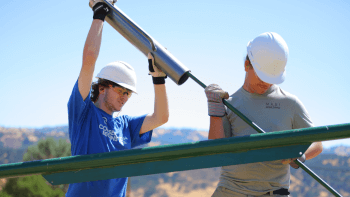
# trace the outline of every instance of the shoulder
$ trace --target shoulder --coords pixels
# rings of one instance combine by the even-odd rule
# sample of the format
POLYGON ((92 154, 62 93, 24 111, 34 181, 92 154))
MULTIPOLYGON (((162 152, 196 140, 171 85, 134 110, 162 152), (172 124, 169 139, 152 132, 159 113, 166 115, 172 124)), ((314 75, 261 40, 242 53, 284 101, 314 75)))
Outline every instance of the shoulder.
POLYGON ((297 96, 296 96, 293 94, 285 90, 284 90, 280 87, 276 85, 274 86, 276 86, 275 93, 275 94, 279 95, 277 96, 286 100, 288 100, 292 102, 294 102, 298 99, 297 96))
POLYGON ((305 111, 305 108, 303 104, 299 98, 295 95, 288 92, 284 90, 281 89, 283 88, 278 87, 278 90, 285 100, 289 101, 290 104, 293 108, 293 110, 298 111, 303 110, 301 111, 305 111))
POLYGON ((68 103, 73 103, 77 104, 82 103, 89 104, 87 103, 92 103, 91 99, 90 98, 90 93, 89 91, 88 97, 87 97, 84 99, 81 94, 79 90, 78 83, 78 78, 77 80, 73 87, 68 103))
POLYGON ((228 102, 232 104, 233 103, 240 99, 242 99, 243 96, 244 98, 244 92, 242 90, 243 88, 242 87, 240 88, 235 92, 229 96, 229 99, 227 99, 228 102))

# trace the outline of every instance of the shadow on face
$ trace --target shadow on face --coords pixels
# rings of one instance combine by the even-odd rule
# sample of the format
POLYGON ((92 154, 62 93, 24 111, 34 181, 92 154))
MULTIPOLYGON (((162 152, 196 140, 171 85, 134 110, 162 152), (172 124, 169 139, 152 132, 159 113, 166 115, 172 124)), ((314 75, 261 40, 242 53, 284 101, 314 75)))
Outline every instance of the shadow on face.
POLYGON ((243 86, 245 90, 251 93, 264 94, 272 85, 261 80, 257 75, 254 70, 254 69, 249 60, 246 60, 245 62, 245 66, 246 76, 244 86, 243 86))

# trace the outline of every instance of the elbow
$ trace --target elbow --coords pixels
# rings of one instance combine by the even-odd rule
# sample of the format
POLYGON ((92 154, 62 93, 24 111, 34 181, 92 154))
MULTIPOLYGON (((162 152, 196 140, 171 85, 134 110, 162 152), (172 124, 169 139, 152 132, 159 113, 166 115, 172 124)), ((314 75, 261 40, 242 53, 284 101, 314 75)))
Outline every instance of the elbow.
POLYGON ((323 149, 323 147, 322 142, 315 142, 313 143, 314 149, 314 151, 316 156, 322 153, 323 149))
POLYGON ((162 125, 168 122, 169 118, 169 115, 168 114, 161 117, 161 123, 162 125))
POLYGON ((322 142, 314 142, 306 152, 305 155, 306 153, 306 158, 307 160, 312 159, 322 153, 323 149, 323 147, 322 142))
POLYGON ((322 142, 317 142, 318 148, 318 154, 321 154, 323 150, 323 147, 322 142))
POLYGON ((169 119, 169 110, 167 109, 162 115, 161 119, 163 124, 167 123, 169 119))
POLYGON ((157 127, 161 126, 168 122, 169 116, 168 114, 163 114, 161 115, 156 117, 157 127))

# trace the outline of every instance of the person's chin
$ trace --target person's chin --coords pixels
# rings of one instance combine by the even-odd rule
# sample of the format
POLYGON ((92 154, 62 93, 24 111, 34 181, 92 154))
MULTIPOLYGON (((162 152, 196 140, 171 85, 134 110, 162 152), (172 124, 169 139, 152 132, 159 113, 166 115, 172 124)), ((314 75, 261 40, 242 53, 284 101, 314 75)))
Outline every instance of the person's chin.
POLYGON ((118 111, 121 111, 123 107, 124 106, 120 106, 118 109, 118 111))
POLYGON ((113 112, 120 112, 122 109, 122 107, 114 107, 113 112))

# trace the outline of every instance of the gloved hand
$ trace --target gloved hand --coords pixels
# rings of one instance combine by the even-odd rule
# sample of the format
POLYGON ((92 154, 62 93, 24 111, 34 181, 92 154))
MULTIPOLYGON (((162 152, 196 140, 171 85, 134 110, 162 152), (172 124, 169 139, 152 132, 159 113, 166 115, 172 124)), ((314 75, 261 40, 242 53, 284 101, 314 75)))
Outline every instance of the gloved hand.
MULTIPOLYGON (((299 167, 294 161, 293 159, 293 161, 289 163, 291 167, 295 168, 293 169, 298 169, 299 167)), ((304 163, 306 160, 305 154, 303 154, 302 157, 300 157, 298 158, 300 162, 304 163)))
POLYGON ((153 83, 156 84, 165 84, 165 78, 167 78, 167 75, 154 64, 154 58, 152 54, 153 53, 148 53, 149 70, 149 75, 152 75, 153 83))
MULTIPOLYGON (((105 4, 103 0, 89 0, 89 3, 92 8, 93 12, 94 12, 93 19, 99 19, 103 21, 105 20, 106 15, 110 12, 110 8, 105 4)), ((117 2, 117 0, 109 0, 107 1, 113 5, 114 5, 115 2, 117 2)))
POLYGON ((225 109, 222 99, 228 99, 229 97, 228 93, 220 88, 220 86, 216 84, 211 84, 205 88, 205 93, 207 97, 208 103, 208 115, 210 116, 219 117, 223 117, 225 114, 225 109))

